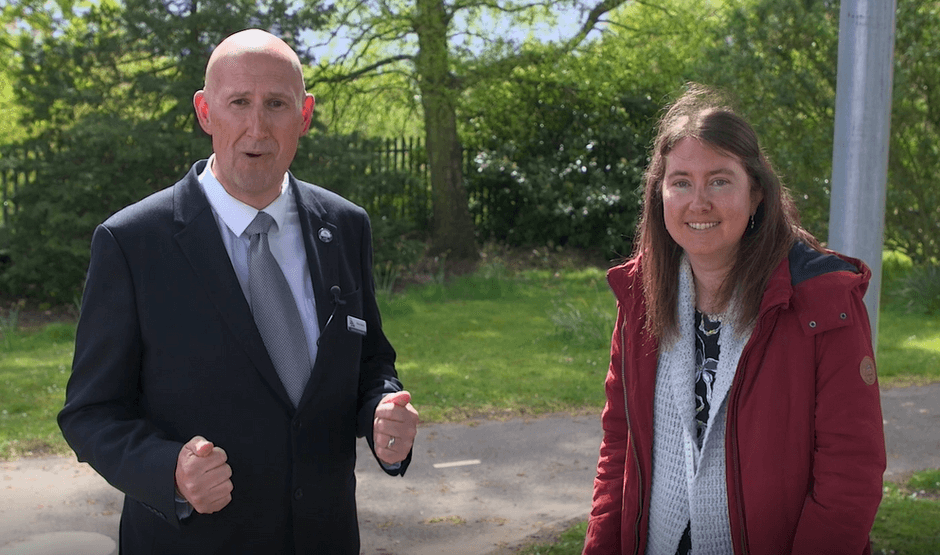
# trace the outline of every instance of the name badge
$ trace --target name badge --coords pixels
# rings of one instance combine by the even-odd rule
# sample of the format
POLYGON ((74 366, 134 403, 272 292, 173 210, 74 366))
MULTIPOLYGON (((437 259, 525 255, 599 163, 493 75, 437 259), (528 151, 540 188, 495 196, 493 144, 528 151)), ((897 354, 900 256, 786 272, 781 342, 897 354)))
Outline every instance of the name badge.
POLYGON ((367 334, 367 325, 365 321, 350 315, 347 315, 347 327, 348 331, 364 336, 367 334))

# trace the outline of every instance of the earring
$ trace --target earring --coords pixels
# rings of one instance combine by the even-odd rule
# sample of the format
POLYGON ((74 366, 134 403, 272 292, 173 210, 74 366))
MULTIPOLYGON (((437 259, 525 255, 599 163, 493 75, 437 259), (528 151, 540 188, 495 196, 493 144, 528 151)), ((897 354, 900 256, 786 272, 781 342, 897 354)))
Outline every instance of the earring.
POLYGON ((751 230, 753 230, 755 225, 755 216, 753 215, 752 214, 750 218, 750 222, 749 226, 751 230))

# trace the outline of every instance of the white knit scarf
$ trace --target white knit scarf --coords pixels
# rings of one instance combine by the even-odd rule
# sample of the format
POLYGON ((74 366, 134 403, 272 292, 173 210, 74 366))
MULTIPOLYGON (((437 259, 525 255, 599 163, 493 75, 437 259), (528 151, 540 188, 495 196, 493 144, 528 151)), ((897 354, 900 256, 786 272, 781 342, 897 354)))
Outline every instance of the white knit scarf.
POLYGON ((658 362, 654 402, 654 424, 652 482, 647 555, 675 555, 683 532, 691 519, 692 554, 697 555, 729 554, 733 552, 729 521, 726 485, 725 442, 726 397, 730 389, 741 354, 753 328, 737 331, 737 302, 734 298, 723 318, 719 342, 720 350, 707 427, 700 451, 696 441, 694 388, 695 384, 695 293, 691 265, 683 254, 679 275, 678 319, 679 329, 678 339, 661 346, 658 362))

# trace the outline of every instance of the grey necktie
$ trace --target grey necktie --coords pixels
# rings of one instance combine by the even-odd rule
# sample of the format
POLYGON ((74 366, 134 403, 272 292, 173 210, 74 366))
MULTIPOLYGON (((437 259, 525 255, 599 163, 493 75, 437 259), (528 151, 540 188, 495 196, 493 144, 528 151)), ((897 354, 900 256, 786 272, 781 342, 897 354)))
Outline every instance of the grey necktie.
POLYGON ((297 406, 310 375, 310 357, 301 317, 285 277, 270 250, 268 239, 268 230, 275 221, 270 215, 260 211, 244 232, 250 239, 248 258, 249 274, 249 291, 253 316, 274 366, 293 404, 297 406))

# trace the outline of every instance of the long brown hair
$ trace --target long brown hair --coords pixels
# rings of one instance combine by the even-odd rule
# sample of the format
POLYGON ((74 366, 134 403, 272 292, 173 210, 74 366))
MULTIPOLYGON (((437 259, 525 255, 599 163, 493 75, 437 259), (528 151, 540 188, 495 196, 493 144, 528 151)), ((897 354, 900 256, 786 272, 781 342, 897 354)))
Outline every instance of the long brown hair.
POLYGON ((753 229, 749 225, 741 239, 734 263, 718 293, 718 303, 724 306, 736 293, 740 301, 739 323, 742 327, 756 320, 765 288, 773 271, 787 254, 794 241, 801 240, 816 248, 820 245, 809 233, 800 227, 798 214, 791 198, 759 144, 758 138, 752 127, 733 110, 721 94, 704 86, 692 83, 684 94, 670 106, 658 124, 658 132, 654 142, 651 161, 645 173, 644 205, 633 253, 634 257, 642 256, 642 280, 647 309, 646 329, 660 340, 672 337, 679 331, 676 310, 678 299, 678 276, 682 249, 666 230, 662 191, 667 156, 682 138, 695 138, 725 155, 737 157, 747 173, 753 191, 763 190, 763 199, 755 212, 753 229))

